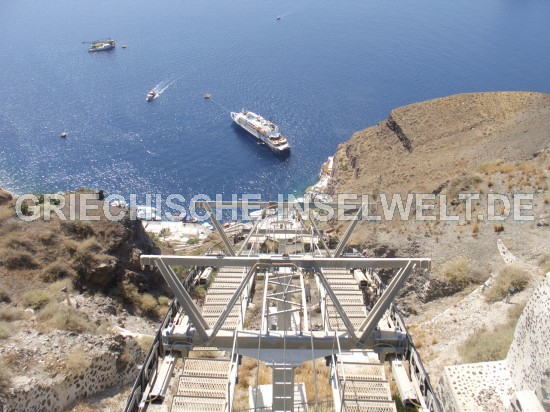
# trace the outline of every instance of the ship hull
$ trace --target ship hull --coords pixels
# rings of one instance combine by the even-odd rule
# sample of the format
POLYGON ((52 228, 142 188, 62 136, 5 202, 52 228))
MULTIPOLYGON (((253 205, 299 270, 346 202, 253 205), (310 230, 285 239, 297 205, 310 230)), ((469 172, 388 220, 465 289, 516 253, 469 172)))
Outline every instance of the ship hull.
POLYGON ((290 152, 290 146, 288 143, 284 145, 278 146, 272 144, 269 139, 253 128, 241 121, 240 117, 240 113, 231 112, 231 117, 235 124, 236 124, 247 132, 257 141, 263 144, 275 153, 280 154, 286 154, 290 152))

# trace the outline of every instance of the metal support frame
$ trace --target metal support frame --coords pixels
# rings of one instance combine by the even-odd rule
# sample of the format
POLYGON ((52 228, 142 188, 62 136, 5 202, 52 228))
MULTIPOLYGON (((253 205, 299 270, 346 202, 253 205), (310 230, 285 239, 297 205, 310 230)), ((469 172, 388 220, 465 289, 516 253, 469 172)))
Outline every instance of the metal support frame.
POLYGON ((245 240, 238 253, 238 255, 241 255, 253 234, 255 233, 259 225, 262 220, 260 219, 258 219, 255 223, 253 227, 250 231, 245 240))
POLYGON ((344 235, 338 244, 334 252, 333 256, 337 258, 341 256, 347 243, 353 232, 356 226, 361 219, 362 218, 364 209, 367 206, 362 206, 358 211, 354 218, 348 227, 344 235))
POLYGON ((190 256, 168 255, 141 255, 140 260, 143 266, 154 265, 156 261, 161 260, 168 265, 190 266, 235 267, 250 267, 256 265, 259 267, 267 268, 281 266, 291 266, 307 270, 312 270, 322 268, 333 268, 358 269, 363 268, 386 269, 398 269, 405 268, 410 262, 414 264, 416 269, 423 270, 431 270, 431 260, 426 258, 335 258, 313 257, 309 255, 292 255, 288 256, 276 255, 271 255, 267 257, 259 256, 237 256, 233 257, 225 256, 190 256))
MULTIPOLYGON (((197 256, 182 256, 144 255, 140 258, 142 265, 153 265, 157 266, 173 291, 177 299, 195 327, 202 341, 212 343, 237 301, 241 296, 246 286, 257 269, 261 268, 284 267, 293 267, 297 269, 314 270, 346 327, 347 336, 355 343, 364 344, 369 338, 382 315, 388 308, 402 286, 414 268, 429 270, 431 265, 431 260, 423 258, 413 258, 409 259, 397 258, 316 258, 309 256, 272 256, 268 258, 255 257, 197 256), (247 272, 224 311, 211 331, 209 326, 169 265, 196 266, 212 266, 249 267, 247 272), (399 270, 364 321, 359 329, 362 333, 358 339, 355 330, 324 275, 323 268, 391 268, 399 270)), ((264 303, 264 310, 267 310, 264 303)))
POLYGON ((311 213, 310 209, 309 216, 310 220, 313 228, 318 237, 318 238, 321 243, 321 244, 326 251, 329 256, 329 257, 333 257, 329 249, 324 240, 322 235, 319 230, 315 222, 315 220, 311 213))
POLYGON ((163 259, 159 259, 154 262, 170 287, 176 298, 195 327, 201 337, 206 340, 209 337, 206 331, 210 327, 192 300, 191 296, 187 292, 174 272, 163 259))
POLYGON ((202 204, 205 209, 206 209, 210 216, 211 220, 225 245, 227 249, 230 256, 236 256, 235 251, 229 240, 225 234, 223 228, 217 220, 213 211, 209 203, 204 201, 202 204))
POLYGON ((364 343, 373 331, 381 317, 390 306, 400 289, 414 268, 416 263, 409 261, 405 267, 401 268, 384 291, 362 324, 359 329, 363 331, 359 341, 360 343, 364 343))

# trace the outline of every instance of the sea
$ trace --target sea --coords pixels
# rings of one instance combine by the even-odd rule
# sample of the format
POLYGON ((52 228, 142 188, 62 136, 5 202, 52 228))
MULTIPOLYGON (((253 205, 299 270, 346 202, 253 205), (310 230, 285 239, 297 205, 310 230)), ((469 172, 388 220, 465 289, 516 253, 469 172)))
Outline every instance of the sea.
POLYGON ((299 195, 317 180, 321 164, 353 133, 386 119, 391 109, 416 102, 459 93, 491 91, 527 91, 550 92, 550 0, 231 0, 92 0, 0 0, 0 186, 16 193, 52 193, 86 187, 143 199, 146 194, 178 194, 188 199, 198 194, 223 196, 257 194, 267 201, 281 194, 299 195), (279 125, 293 147, 288 157, 277 156, 233 124, 228 111, 253 110, 279 125), (109 52, 88 53, 89 41, 114 38, 117 47, 109 52), (148 91, 156 87, 162 93, 151 103, 144 100, 148 91), (65 130, 69 138, 58 137, 65 130))

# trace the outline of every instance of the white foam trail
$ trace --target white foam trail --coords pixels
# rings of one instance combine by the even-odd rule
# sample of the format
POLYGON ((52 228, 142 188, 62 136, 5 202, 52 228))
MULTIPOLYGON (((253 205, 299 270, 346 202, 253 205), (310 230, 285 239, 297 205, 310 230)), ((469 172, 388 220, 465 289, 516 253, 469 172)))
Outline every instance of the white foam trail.
POLYGON ((166 91, 172 84, 174 84, 177 79, 172 79, 170 80, 165 80, 161 82, 152 89, 154 90, 156 94, 155 98, 166 91))

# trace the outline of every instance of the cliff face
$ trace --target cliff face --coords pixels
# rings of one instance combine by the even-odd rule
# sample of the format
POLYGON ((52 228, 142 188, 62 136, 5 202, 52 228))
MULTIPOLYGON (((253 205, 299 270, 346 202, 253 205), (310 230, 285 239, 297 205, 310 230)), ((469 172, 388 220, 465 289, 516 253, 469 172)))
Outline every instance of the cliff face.
MULTIPOLYGON (((548 271, 545 261, 550 261, 550 211, 550 94, 515 92, 458 94, 457 95, 409 105, 391 111, 387 120, 354 134, 349 140, 338 147, 328 188, 330 194, 371 194, 376 203, 369 205, 369 217, 380 216, 380 220, 363 221, 358 224, 348 244, 369 256, 424 257, 432 259, 432 273, 427 277, 412 276, 402 290, 397 303, 406 317, 422 356, 435 384, 445 365, 463 363, 457 348, 470 336, 476 336, 482 327, 491 329, 505 323, 509 304, 503 300, 493 303, 486 302, 482 285, 491 274, 498 273, 504 264, 498 246, 503 243, 513 255, 533 276, 532 281, 536 284, 539 273, 548 271), (392 220, 384 217, 384 194, 389 201, 394 193, 401 194, 446 194, 446 215, 458 215, 459 220, 451 221, 440 218, 442 197, 437 197, 432 211, 423 214, 434 219, 422 220, 417 218, 414 201, 407 219, 401 219, 397 212, 392 220), (489 194, 503 195, 512 202, 514 194, 532 195, 528 214, 532 220, 515 220, 513 211, 499 221, 488 219, 489 206, 487 199, 489 194), (465 202, 457 200, 460 193, 476 193, 481 200, 472 202, 470 219, 465 218, 465 202)), ((545 371, 548 355, 539 351, 534 358, 539 366, 535 367, 527 361, 519 362, 513 373, 542 388, 537 395, 548 393, 548 377, 545 371)), ((526 318, 520 322, 519 332, 540 326, 539 317, 526 318)), ((510 298, 515 305, 526 301, 531 289, 510 298)), ((523 347, 516 344, 508 355, 521 359, 523 347)), ((331 222, 340 236, 349 222, 331 222)), ((504 215, 505 206, 495 208, 496 215, 504 215)))
POLYGON ((413 104, 393 110, 387 120, 354 134, 349 140, 338 147, 335 158, 333 179, 329 189, 330 193, 371 193, 378 190, 388 193, 416 191, 431 193, 447 181, 458 175, 477 168, 484 163, 498 158, 508 162, 526 160, 548 146, 550 125, 550 95, 539 93, 514 92, 462 94, 413 104))

